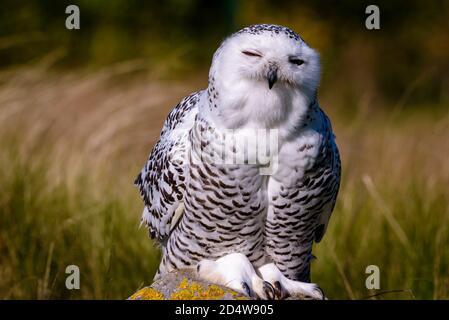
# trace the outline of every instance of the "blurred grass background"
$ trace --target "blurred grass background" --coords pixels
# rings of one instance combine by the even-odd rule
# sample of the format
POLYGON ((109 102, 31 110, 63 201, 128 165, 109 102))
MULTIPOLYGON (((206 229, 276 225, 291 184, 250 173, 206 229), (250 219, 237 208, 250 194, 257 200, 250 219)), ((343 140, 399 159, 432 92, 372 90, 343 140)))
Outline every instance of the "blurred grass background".
POLYGON ((449 299, 449 287, 449 48, 449 3, 445 1, 376 1, 381 11, 381 30, 365 30, 367 1, 247 1, 170 0, 163 3, 152 1, 23 1, 3 0, 0 7, 0 299, 39 299, 126 298, 138 288, 151 282, 159 257, 144 229, 138 229, 142 203, 132 183, 156 140, 167 112, 184 96, 207 85, 207 72, 213 52, 227 34, 252 23, 275 23, 290 26, 321 53, 323 68, 320 103, 332 119, 343 161, 343 178, 339 199, 327 234, 322 243, 316 246, 311 278, 333 299, 359 299, 386 291, 399 290, 374 297, 378 299, 449 299), (68 291, 65 287, 65 267, 70 264, 79 265, 81 273, 81 290, 68 291), (81 12, 81 30, 65 30, 65 6, 77 3, 81 12), (371 292, 365 288, 365 268, 372 264, 379 266, 381 274, 381 290, 371 292))

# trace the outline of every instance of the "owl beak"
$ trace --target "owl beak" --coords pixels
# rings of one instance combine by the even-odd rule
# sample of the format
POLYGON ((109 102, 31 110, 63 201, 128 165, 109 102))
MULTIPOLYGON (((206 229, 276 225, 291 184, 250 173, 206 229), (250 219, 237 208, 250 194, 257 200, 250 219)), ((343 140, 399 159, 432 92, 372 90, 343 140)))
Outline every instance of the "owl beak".
POLYGON ((269 89, 272 89, 273 85, 274 85, 278 78, 277 71, 278 73, 278 67, 273 65, 272 64, 269 68, 267 75, 267 77, 269 89))

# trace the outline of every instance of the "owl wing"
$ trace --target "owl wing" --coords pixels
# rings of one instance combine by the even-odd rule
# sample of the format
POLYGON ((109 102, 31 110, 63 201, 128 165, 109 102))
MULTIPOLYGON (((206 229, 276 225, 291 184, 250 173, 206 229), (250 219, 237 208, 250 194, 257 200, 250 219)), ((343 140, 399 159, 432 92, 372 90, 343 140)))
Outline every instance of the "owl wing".
POLYGON ((341 164, 339 152, 335 142, 335 138, 329 118, 321 111, 326 123, 326 138, 327 143, 325 145, 328 150, 324 150, 329 154, 325 158, 329 160, 323 175, 322 181, 326 181, 329 189, 328 193, 330 197, 329 201, 320 214, 315 232, 315 242, 320 242, 325 234, 329 220, 334 209, 340 185, 341 173, 341 164))
POLYGON ((202 91, 200 91, 186 97, 172 109, 165 122, 158 142, 154 146, 144 167, 135 179, 134 184, 138 187, 145 206, 143 212, 141 220, 148 228, 152 238, 164 243, 183 211, 182 202, 184 196, 187 165, 187 158, 190 146, 189 139, 189 132, 194 123, 202 91))

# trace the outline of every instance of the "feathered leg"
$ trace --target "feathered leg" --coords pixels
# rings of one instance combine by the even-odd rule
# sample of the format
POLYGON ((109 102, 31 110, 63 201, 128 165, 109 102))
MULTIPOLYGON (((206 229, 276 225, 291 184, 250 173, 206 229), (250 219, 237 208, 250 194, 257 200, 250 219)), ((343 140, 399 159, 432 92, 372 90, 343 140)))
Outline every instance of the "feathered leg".
POLYGON ((269 282, 275 289, 275 294, 276 298, 280 299, 284 299, 289 296, 304 296, 320 300, 325 299, 324 293, 321 288, 317 285, 313 283, 308 283, 299 281, 295 281, 291 280, 284 276, 274 263, 268 263, 257 269, 263 279, 265 281, 269 282))
POLYGON ((232 253, 214 261, 210 260, 202 260, 197 266, 198 275, 203 279, 210 282, 225 286, 253 298, 266 299, 275 299, 275 289, 271 284, 261 278, 253 267, 251 263, 245 255, 238 253, 232 253))

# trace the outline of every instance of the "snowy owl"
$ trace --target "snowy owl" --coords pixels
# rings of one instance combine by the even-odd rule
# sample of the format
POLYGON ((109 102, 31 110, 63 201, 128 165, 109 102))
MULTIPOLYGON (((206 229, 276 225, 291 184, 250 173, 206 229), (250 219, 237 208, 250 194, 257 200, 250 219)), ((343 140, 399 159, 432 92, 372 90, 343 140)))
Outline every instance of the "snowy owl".
POLYGON ((135 180, 144 202, 142 221, 162 247, 163 255, 155 279, 175 269, 192 268, 205 280, 224 285, 255 298, 268 299, 279 299, 298 294, 320 299, 325 297, 322 291, 316 284, 310 282, 310 267, 313 243, 322 240, 335 204, 340 182, 340 159, 330 121, 318 104, 317 96, 320 74, 319 55, 297 34, 287 27, 262 24, 246 27, 224 40, 213 56, 207 89, 192 94, 182 100, 169 114, 163 126, 159 141, 155 145, 146 164, 135 180), (276 133, 276 144, 267 146, 272 171, 268 174, 260 172, 268 163, 239 156, 246 150, 236 143, 242 133, 250 130, 264 130, 276 133), (215 162, 217 153, 240 161, 215 162), (231 144, 225 144, 230 135, 231 144))

